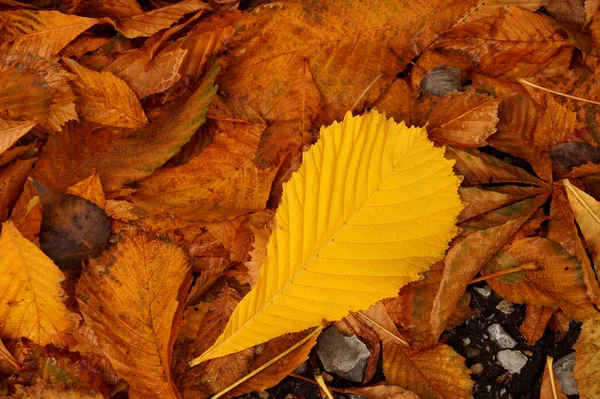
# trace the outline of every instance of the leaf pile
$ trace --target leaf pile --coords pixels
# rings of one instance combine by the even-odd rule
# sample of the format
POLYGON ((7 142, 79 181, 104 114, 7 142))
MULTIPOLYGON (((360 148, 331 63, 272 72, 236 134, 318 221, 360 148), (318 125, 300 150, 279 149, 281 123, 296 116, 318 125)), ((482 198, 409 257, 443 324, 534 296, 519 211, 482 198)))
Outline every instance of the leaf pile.
MULTIPOLYGON (((265 1, 10 0, 0 2, 0 326, 0 394, 9 397, 207 398, 216 395, 231 397, 273 387, 305 361, 318 367, 314 349, 322 318, 346 335, 356 334, 371 351, 361 386, 337 390, 373 398, 471 398, 474 386, 463 358, 445 343, 444 332, 464 322, 470 314, 468 285, 483 279, 501 298, 527 306, 521 334, 532 345, 547 332, 574 321, 583 323, 574 372, 582 399, 598 397, 598 365, 600 228, 600 14, 598 1, 459 1, 399 2, 393 0, 265 1), (45 232, 59 225, 72 233, 79 220, 89 216, 90 210, 110 219, 110 239, 104 222, 90 224, 101 245, 77 234, 75 247, 84 252, 61 271, 61 255, 47 249, 45 232), (34 188, 33 179, 57 195, 52 205, 34 188), (80 205, 65 213, 64 197, 80 205)), ((547 368, 539 374, 542 396, 552 392, 553 373, 547 368)))

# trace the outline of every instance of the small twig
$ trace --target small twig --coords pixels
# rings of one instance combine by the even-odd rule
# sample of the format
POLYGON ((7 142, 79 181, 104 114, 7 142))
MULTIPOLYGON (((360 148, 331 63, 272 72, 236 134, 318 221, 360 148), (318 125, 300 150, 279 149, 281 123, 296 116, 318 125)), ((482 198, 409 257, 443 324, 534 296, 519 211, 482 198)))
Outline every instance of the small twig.
POLYGON ((323 326, 319 326, 303 339, 263 365, 224 389, 212 397, 211 399, 216 399, 224 395, 247 380, 251 378, 276 362, 287 355, 307 342, 316 334, 318 334, 323 328, 323 326))
POLYGON ((545 91, 549 92, 553 94, 580 101, 590 103, 596 105, 600 105, 600 102, 595 101, 586 99, 571 95, 563 93, 537 85, 526 80, 521 78, 518 81, 523 84, 526 84, 532 87, 545 91))
POLYGON ((538 269, 536 263, 525 263, 516 267, 510 268, 493 273, 473 279, 469 284, 472 284, 483 281, 493 278, 521 271, 534 271, 538 269))
POLYGON ((553 362, 553 358, 549 356, 547 356, 547 366, 550 378, 550 382, 554 399, 558 399, 554 377, 553 368, 552 366, 553 362))
MULTIPOLYGON (((315 385, 319 385, 316 381, 312 380, 301 375, 294 373, 292 373, 287 376, 291 377, 296 378, 301 380, 315 385)), ((342 394, 346 393, 346 391, 342 389, 331 387, 328 388, 332 391, 335 392, 342 394)))
POLYGON ((315 375, 315 379, 319 386, 323 391, 327 397, 327 399, 334 399, 334 398, 326 384, 321 374, 317 375, 315 375))

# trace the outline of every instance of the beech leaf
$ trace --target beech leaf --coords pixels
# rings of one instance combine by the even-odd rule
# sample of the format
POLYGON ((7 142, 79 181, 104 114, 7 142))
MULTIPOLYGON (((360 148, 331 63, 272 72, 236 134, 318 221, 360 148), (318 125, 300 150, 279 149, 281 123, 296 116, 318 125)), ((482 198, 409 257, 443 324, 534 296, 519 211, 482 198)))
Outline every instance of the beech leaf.
POLYGON ((400 287, 419 278, 420 273, 442 258, 449 242, 457 232, 455 223, 462 206, 457 194, 459 179, 451 172, 452 163, 443 157, 443 150, 436 148, 427 138, 425 129, 406 126, 373 111, 365 115, 353 117, 349 112, 343 121, 322 128, 320 140, 304 154, 303 164, 284 187, 284 194, 276 215, 276 227, 272 233, 256 287, 238 304, 223 333, 206 353, 191 361, 192 365, 244 349, 283 334, 300 330, 320 324, 322 319, 339 320, 350 312, 365 309, 381 299, 396 295, 400 287))
POLYGON ((20 138, 35 126, 38 123, 35 121, 12 121, 4 120, 0 119, 0 154, 7 150, 9 148, 20 138))

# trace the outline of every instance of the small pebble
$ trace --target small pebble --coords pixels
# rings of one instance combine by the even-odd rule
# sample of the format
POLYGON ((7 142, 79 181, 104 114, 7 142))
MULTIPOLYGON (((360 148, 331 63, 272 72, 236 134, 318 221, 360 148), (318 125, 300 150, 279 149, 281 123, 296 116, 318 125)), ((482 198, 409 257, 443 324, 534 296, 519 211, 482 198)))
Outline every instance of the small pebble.
POLYGON ((467 346, 471 343, 471 339, 467 337, 462 339, 463 345, 463 346, 467 346))
POLYGON ((490 296, 492 291, 491 292, 491 288, 487 285, 484 287, 475 287, 474 290, 479 293, 482 297, 486 298, 490 296))
POLYGON ((578 387, 577 380, 574 378, 573 371, 575 364, 575 357, 576 353, 572 352, 558 360, 554 363, 553 368, 559 380, 564 393, 568 395, 574 395, 578 394, 578 387))
POLYGON ((480 349, 471 346, 467 346, 465 349, 465 357, 468 358, 472 358, 480 355, 480 349))
POLYGON ((512 303, 508 301, 504 300, 502 300, 496 307, 496 309, 500 310, 503 313, 508 315, 513 313, 514 311, 514 307, 512 303))
POLYGON ((503 327, 499 324, 494 324, 490 326, 487 329, 490 334, 492 340, 497 343, 500 347, 505 349, 512 348, 517 345, 517 341, 505 331, 503 327))
POLYGON ((534 355, 532 351, 528 350, 523 350, 522 353, 529 357, 532 357, 534 355))
POLYGON ((484 367, 482 363, 476 363, 470 367, 470 370, 472 374, 479 374, 484 371, 484 367))
POLYGON ((520 372, 527 362, 528 358, 524 354, 519 351, 506 349, 498 352, 497 356, 498 360, 504 369, 508 371, 512 374, 516 374, 520 372))
POLYGON ((269 394, 267 391, 262 391, 258 393, 258 396, 262 399, 268 399, 270 395, 269 394))

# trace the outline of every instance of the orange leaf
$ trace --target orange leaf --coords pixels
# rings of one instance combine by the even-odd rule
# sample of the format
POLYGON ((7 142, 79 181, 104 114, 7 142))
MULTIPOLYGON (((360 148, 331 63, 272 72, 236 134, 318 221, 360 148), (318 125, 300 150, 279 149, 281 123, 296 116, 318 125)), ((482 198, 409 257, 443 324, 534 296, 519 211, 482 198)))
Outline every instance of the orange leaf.
MULTIPOLYGON (((538 270, 525 272, 526 277, 518 282, 508 283, 503 282, 496 278, 490 279, 488 283, 494 291, 507 300, 518 303, 528 303, 540 306, 550 306, 557 305, 570 317, 577 320, 582 320, 596 313, 595 309, 586 293, 586 288, 581 270, 581 266, 578 261, 559 245, 547 239, 540 237, 529 237, 515 242, 503 250, 521 264, 534 262, 537 266, 538 270)), ((493 270, 486 270, 486 275, 493 270)))
POLYGON ((262 169, 256 166, 253 161, 258 148, 261 134, 265 127, 264 122, 249 109, 245 110, 252 116, 251 120, 235 121, 220 120, 217 124, 217 130, 210 144, 199 154, 183 165, 158 171, 148 178, 140 181, 139 190, 131 196, 134 203, 150 214, 156 214, 164 212, 175 214, 185 219, 211 221, 233 217, 246 213, 264 209, 275 173, 275 168, 262 169))
POLYGON ((88 121, 110 126, 123 127, 140 127, 148 124, 148 120, 136 96, 126 83, 109 72, 97 72, 86 68, 80 65, 75 61, 64 57, 63 61, 72 72, 80 78, 74 81, 75 90, 79 98, 79 108, 81 116, 88 121))
POLYGON ((97 259, 91 259, 89 265, 79 280, 77 294, 80 307, 86 321, 92 328, 98 337, 103 350, 115 369, 130 385, 130 397, 135 398, 180 398, 170 376, 171 348, 178 329, 177 319, 183 307, 183 298, 189 288, 190 278, 188 261, 185 254, 180 248, 144 234, 130 231, 120 242, 97 259))
POLYGON ((99 178, 96 170, 94 170, 91 176, 84 180, 70 187, 66 192, 86 199, 93 203, 102 209, 105 209, 105 197, 103 189, 99 178))
POLYGON ((149 126, 139 130, 134 134, 129 130, 97 128, 87 124, 68 124, 60 135, 52 136, 48 141, 33 172, 35 178, 49 187, 60 190, 78 182, 92 174, 92 170, 96 168, 106 190, 111 191, 119 188, 124 184, 147 176, 173 156, 187 142, 197 129, 205 120, 204 115, 216 90, 213 82, 219 69, 213 67, 191 94, 180 101, 171 102, 160 111, 164 113, 149 126))
POLYGON ((128 38, 144 37, 152 35, 162 29, 168 28, 179 20, 186 14, 201 10, 210 9, 207 4, 199 0, 184 0, 178 3, 165 6, 145 13, 119 19, 116 20, 116 29, 128 38))
POLYGON ((34 54, 47 58, 55 55, 71 41, 87 29, 101 21, 97 19, 64 14, 57 11, 45 11, 19 10, 3 12, 0 16, 3 25, 0 31, 0 39, 4 42, 0 45, 0 49, 7 49, 34 54))
POLYGON ((548 306, 539 307, 532 304, 526 304, 526 313, 525 318, 520 327, 520 332, 530 345, 534 345, 542 336, 551 317, 555 313, 556 309, 548 306))
POLYGON ((463 222, 474 217, 503 207, 519 201, 541 195, 545 192, 545 189, 533 186, 531 187, 507 186, 498 186, 484 189, 479 187, 463 187, 459 188, 459 193, 462 201, 467 204, 459 216, 459 222, 463 222))
POLYGON ((547 103, 547 107, 542 116, 538 121, 536 128, 533 134, 534 144, 539 147, 547 151, 554 145, 559 144, 566 141, 570 141, 573 137, 577 121, 577 117, 576 113, 571 111, 566 107, 558 103, 551 97, 547 103))
POLYGON ((71 75, 64 71, 58 63, 51 62, 32 54, 9 51, 0 51, 0 112, 10 119, 37 120, 40 125, 51 132, 59 131, 62 124, 69 120, 77 119, 74 102, 75 97, 69 85, 71 75))
POLYGON ((6 374, 10 374, 16 370, 20 369, 21 366, 19 364, 5 346, 3 342, 0 339, 0 370, 6 374))
POLYGON ((496 125, 499 120, 497 115, 499 103, 502 99, 492 97, 485 94, 479 94, 473 90, 465 92, 451 93, 440 100, 430 115, 427 130, 431 140, 468 147, 481 147, 487 145, 487 138, 496 131, 496 125))
POLYGON ((22 161, 18 160, 12 164, 0 170, 0 222, 6 221, 13 207, 18 200, 30 171, 37 158, 33 158, 31 159, 22 161))
POLYGON ((9 148, 20 138, 24 135, 36 125, 38 121, 12 121, 4 120, 0 119, 0 154, 7 150, 9 148))
POLYGON ((597 312, 592 318, 584 321, 581 332, 574 346, 576 353, 575 367, 573 373, 578 383, 579 394, 581 398, 592 399, 600 396, 600 386, 597 382, 600 377, 600 351, 598 344, 600 337, 600 317, 597 312))
POLYGON ((463 24, 443 34, 436 42, 435 48, 441 51, 466 53, 475 61, 476 71, 489 76, 511 78, 531 76, 538 74, 557 74, 568 69, 573 46, 568 39, 559 29, 552 26, 543 15, 526 11, 516 7, 501 8, 492 16, 463 24))
POLYGON ((375 386, 366 387, 358 388, 349 388, 344 391, 350 393, 362 396, 367 397, 371 399, 419 399, 419 396, 411 392, 397 386, 391 385, 379 385, 375 386))

